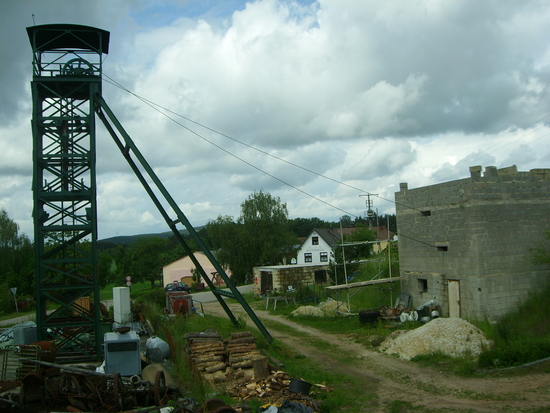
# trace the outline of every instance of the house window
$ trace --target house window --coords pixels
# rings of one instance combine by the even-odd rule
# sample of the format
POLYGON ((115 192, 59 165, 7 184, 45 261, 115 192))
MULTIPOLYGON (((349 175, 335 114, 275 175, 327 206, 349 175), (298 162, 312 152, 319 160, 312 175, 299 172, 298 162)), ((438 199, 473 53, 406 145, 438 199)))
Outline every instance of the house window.
POLYGON ((312 262, 312 253, 304 253, 304 262, 312 262))
POLYGON ((312 238, 312 245, 319 245, 319 240, 317 236, 313 237, 312 238))
POLYGON ((328 262, 328 253, 326 252, 320 252, 320 262, 328 262))
POLYGON ((428 280, 426 279, 417 279, 418 285, 418 289, 420 294, 421 293, 428 292, 428 280))

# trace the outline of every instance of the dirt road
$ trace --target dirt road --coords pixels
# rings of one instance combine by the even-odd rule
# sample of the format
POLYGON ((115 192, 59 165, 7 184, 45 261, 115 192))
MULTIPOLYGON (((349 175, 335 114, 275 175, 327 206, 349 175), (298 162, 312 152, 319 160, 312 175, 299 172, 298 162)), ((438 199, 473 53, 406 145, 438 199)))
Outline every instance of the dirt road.
MULTIPOLYGON (((276 321, 313 338, 323 340, 338 347, 342 353, 353 357, 356 362, 350 363, 342 362, 308 344, 308 340, 271 328, 270 332, 274 338, 292 347, 297 351, 316 361, 326 370, 354 377, 365 384, 364 388, 357 391, 371 391, 375 393, 374 403, 364 407, 364 412, 383 413, 390 412, 390 405, 397 400, 407 402, 416 407, 411 410, 405 408, 399 412, 415 411, 446 412, 450 411, 479 412, 535 412, 550 411, 550 364, 528 369, 525 375, 496 374, 483 378, 461 378, 431 369, 423 368, 412 362, 405 361, 374 351, 368 350, 362 345, 354 342, 348 337, 340 335, 332 335, 313 328, 300 325, 286 318, 271 315, 266 311, 256 310, 259 319, 276 321)), ((207 303, 204 308, 206 314, 227 316, 218 303, 207 303)), ((234 314, 245 314, 239 304, 229 304, 234 314)), ((254 326, 247 316, 243 316, 251 326, 254 326)))

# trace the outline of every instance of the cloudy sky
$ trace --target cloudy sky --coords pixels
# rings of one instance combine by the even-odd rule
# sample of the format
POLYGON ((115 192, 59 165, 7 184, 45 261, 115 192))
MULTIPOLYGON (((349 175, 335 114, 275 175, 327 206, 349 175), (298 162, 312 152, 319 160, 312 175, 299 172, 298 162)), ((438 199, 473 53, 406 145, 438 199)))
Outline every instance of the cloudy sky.
MULTIPOLYGON (((247 2, 236 0, 3 0, 0 6, 0 205, 32 239, 31 78, 31 49, 25 28, 34 24, 73 23, 101 28, 111 32, 110 50, 104 61, 103 96, 194 226, 202 225, 220 215, 239 216, 240 204, 254 191, 264 190, 286 202, 291 217, 315 217, 337 221, 341 215, 365 215, 365 193, 379 194, 371 199, 379 213, 395 213, 392 201, 401 181, 411 188, 467 177, 471 165, 506 167, 514 164, 522 171, 550 166, 550 1, 408 0, 260 0, 247 2)), ((166 226, 101 124, 97 126, 99 238, 166 231, 166 226)))

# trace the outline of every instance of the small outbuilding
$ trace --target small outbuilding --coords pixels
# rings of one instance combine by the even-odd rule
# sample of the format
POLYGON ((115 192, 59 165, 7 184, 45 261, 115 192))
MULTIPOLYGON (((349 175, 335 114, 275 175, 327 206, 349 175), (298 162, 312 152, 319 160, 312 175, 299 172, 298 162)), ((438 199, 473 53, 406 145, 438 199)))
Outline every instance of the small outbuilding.
MULTIPOLYGON (((195 269, 195 265, 189 256, 186 256, 163 267, 163 286, 169 283, 177 281, 181 281, 191 286, 194 283, 193 278, 193 270, 195 269)), ((214 285, 222 285, 223 281, 214 267, 203 252, 195 252, 194 256, 200 264, 214 285)), ((226 269, 226 273, 229 277, 231 275, 230 271, 226 269)), ((205 282, 202 278, 200 282, 204 283, 205 282)))
POLYGON ((326 265, 280 265, 276 266, 263 266, 254 268, 254 283, 253 290, 256 296, 267 293, 270 291, 288 291, 296 288, 300 286, 325 285, 330 282, 326 265))
POLYGON ((406 183, 401 183, 400 190, 395 195, 399 233, 399 250, 402 291, 411 294, 415 307, 431 300, 441 303, 444 316, 472 319, 497 319, 515 309, 520 302, 549 283, 550 265, 534 265, 530 259, 530 249, 544 240, 544 232, 550 229, 550 169, 534 169, 528 172, 519 172, 515 166, 507 168, 486 167, 483 175, 481 166, 470 167, 470 177, 429 186, 411 189, 406 183))

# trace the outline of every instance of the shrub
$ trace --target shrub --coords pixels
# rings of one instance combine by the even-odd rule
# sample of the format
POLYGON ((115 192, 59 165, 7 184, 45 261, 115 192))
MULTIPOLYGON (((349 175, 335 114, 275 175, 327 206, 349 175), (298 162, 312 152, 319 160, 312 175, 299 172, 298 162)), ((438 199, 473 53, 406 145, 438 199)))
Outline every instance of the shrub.
POLYGON ((479 356, 478 365, 482 368, 498 368, 522 365, 527 363, 545 358, 550 356, 550 339, 545 337, 531 337, 521 340, 515 340, 507 343, 507 345, 502 345, 486 351, 479 356))
POLYGON ((550 288, 546 287, 534 294, 518 306, 517 310, 501 318, 492 331, 494 346, 481 354, 479 358, 479 368, 498 368, 516 366, 550 357, 550 323, 546 312, 550 305, 550 288))
POLYGON ((136 303, 154 303, 158 307, 162 309, 166 307, 166 294, 164 289, 157 288, 149 290, 143 293, 135 299, 136 303))
POLYGON ((0 285, 0 291, 4 291, 4 293, 0 295, 0 314, 7 314, 15 311, 15 306, 14 297, 9 288, 6 282, 0 285))

